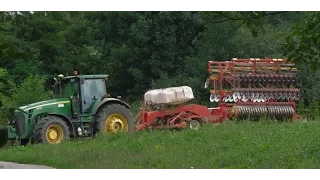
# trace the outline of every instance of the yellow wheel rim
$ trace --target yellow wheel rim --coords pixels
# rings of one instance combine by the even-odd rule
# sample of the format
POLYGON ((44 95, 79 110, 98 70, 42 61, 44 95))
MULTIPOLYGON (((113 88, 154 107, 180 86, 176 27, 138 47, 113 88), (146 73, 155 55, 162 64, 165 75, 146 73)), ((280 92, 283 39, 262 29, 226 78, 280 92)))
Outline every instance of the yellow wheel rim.
POLYGON ((111 133, 115 134, 121 132, 127 132, 128 130, 128 124, 126 118, 120 114, 111 114, 106 120, 106 121, 105 127, 106 133, 111 133))
POLYGON ((49 143, 56 144, 61 142, 63 138, 64 134, 63 136, 63 130, 57 125, 53 125, 48 128, 46 133, 46 137, 49 143))

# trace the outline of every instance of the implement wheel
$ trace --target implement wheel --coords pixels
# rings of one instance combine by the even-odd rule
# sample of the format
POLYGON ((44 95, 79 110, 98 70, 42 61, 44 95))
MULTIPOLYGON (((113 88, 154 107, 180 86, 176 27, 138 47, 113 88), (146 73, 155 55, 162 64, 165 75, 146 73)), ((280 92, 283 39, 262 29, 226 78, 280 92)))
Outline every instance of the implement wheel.
POLYGON ((34 132, 33 139, 32 137, 33 143, 43 143, 54 144, 58 144, 65 140, 70 138, 70 133, 69 128, 65 121, 62 119, 58 117, 54 116, 47 116, 43 118, 42 118, 36 125, 33 132, 34 132))
POLYGON ((131 111, 127 108, 119 104, 108 104, 99 109, 96 115, 95 128, 95 133, 99 132, 102 134, 116 134, 122 132, 133 132, 134 130, 134 117, 131 111))
POLYGON ((188 121, 188 125, 190 129, 194 130, 198 130, 201 126, 201 122, 199 120, 193 119, 189 122, 188 121))

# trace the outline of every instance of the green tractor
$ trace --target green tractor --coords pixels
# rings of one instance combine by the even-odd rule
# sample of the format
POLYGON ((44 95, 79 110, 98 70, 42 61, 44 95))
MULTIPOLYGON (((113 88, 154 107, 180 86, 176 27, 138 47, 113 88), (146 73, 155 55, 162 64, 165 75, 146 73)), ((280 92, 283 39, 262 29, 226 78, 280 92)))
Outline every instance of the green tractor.
POLYGON ((0 127, 0 147, 6 145, 9 139, 13 144, 17 143, 21 145, 25 145, 30 142, 34 144, 42 143, 57 144, 69 138, 82 137, 94 137, 97 133, 108 134, 115 134, 121 132, 132 132, 135 130, 134 117, 131 111, 131 107, 119 98, 110 98, 106 91, 106 82, 108 79, 108 75, 78 75, 76 71, 74 76, 67 76, 59 75, 57 79, 55 77, 55 99, 35 103, 20 107, 15 109, 13 117, 8 121, 9 125, 5 127, 0 127))

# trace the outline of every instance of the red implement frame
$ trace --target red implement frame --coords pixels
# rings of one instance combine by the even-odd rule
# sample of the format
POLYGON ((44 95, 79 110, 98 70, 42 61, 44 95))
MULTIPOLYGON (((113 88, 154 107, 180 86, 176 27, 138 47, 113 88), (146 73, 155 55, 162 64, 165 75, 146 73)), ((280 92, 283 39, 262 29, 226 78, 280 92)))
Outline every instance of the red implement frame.
POLYGON ((137 122, 136 125, 136 129, 137 131, 148 128, 154 129, 177 128, 185 128, 191 120, 196 120, 202 123, 210 122, 211 123, 222 123, 225 119, 225 117, 229 114, 226 108, 216 108, 210 109, 205 106, 194 104, 186 105, 179 106, 172 108, 167 108, 159 110, 147 110, 147 107, 141 108, 140 111, 136 117, 137 122))
MULTIPOLYGON (((152 129, 177 128, 184 128, 188 126, 189 122, 196 120, 201 123, 221 123, 228 119, 233 118, 233 107, 236 106, 255 107, 259 106, 264 107, 270 107, 274 106, 279 107, 287 106, 295 109, 295 104, 294 99, 291 99, 287 102, 279 102, 275 99, 270 98, 267 102, 253 102, 250 100, 246 102, 239 101, 232 103, 227 103, 222 100, 226 95, 234 93, 236 91, 242 91, 254 93, 286 93, 290 94, 299 92, 299 89, 294 88, 293 84, 287 84, 280 88, 273 85, 267 85, 264 87, 260 84, 261 87, 257 88, 254 84, 247 83, 245 88, 239 81, 239 76, 246 76, 256 78, 269 78, 274 79, 289 78, 293 78, 296 71, 297 71, 293 64, 288 64, 287 60, 279 59, 234 59, 230 61, 221 62, 215 61, 208 61, 208 70, 210 74, 209 82, 211 89, 210 94, 219 94, 220 98, 218 102, 218 107, 214 108, 209 108, 205 106, 195 104, 183 105, 179 105, 175 107, 167 107, 153 111, 148 104, 142 108, 136 116, 136 130, 138 131, 149 128, 152 129), (228 90, 224 87, 227 85, 230 86, 228 90)), ((294 114, 291 119, 300 119, 302 116, 294 114)))

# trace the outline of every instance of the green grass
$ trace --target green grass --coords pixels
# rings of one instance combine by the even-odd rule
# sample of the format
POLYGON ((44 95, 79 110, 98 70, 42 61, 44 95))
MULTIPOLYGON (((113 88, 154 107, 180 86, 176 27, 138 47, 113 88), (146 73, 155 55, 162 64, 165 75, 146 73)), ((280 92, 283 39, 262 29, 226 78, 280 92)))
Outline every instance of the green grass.
POLYGON ((46 165, 58 168, 168 168, 181 168, 185 169, 194 168, 235 168, 239 169, 246 168, 301 168, 305 169, 312 168, 320 168, 320 121, 286 123, 270 122, 264 121, 262 122, 244 122, 237 124, 233 122, 228 122, 221 125, 211 125, 203 128, 197 131, 188 130, 178 131, 167 131, 141 132, 126 134, 113 135, 102 137, 98 137, 92 140, 80 140, 72 141, 58 145, 36 145, 24 147, 16 147, 0 150, 0 161, 11 161, 21 163, 28 163, 46 165))

